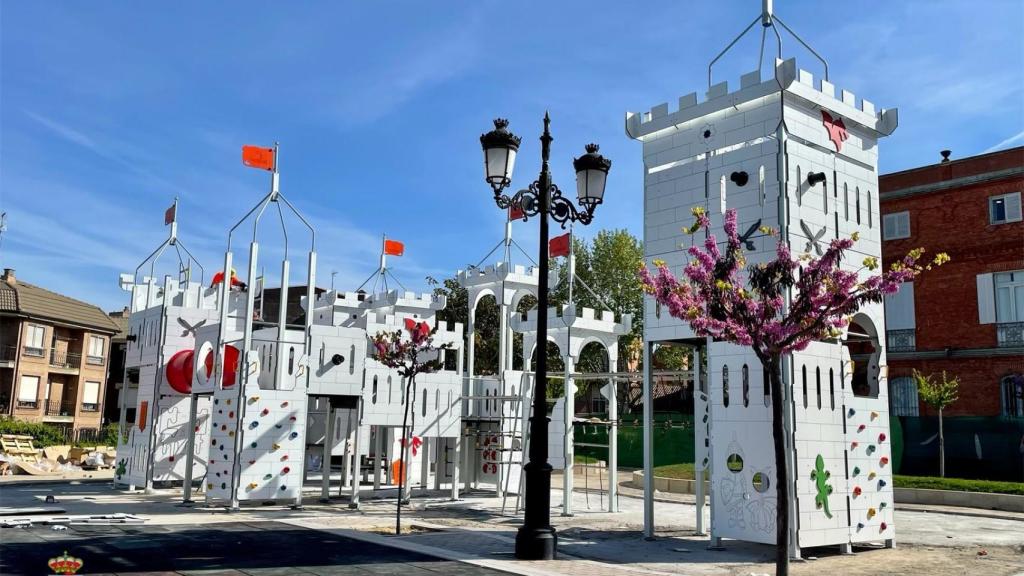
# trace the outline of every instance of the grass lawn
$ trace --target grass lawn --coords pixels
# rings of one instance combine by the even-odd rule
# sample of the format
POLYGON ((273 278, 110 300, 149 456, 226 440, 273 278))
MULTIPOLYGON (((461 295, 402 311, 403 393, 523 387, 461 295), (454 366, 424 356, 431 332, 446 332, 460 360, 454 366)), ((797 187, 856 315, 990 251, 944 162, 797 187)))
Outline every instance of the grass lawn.
MULTIPOLYGON (((950 478, 926 477, 904 476, 898 475, 893 478, 895 487, 978 492, 1024 495, 1024 483, 950 478)), ((682 479, 694 479, 694 465, 690 463, 683 463, 656 467, 654 471, 656 477, 664 477, 682 479)))

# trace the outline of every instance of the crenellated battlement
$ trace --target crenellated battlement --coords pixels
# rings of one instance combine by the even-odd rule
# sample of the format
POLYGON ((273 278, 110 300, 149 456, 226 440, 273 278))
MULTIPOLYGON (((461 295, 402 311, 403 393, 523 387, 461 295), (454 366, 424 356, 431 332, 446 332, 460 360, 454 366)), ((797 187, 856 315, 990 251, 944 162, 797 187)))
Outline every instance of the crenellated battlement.
POLYGON ((795 58, 776 61, 774 78, 762 79, 760 70, 741 75, 739 89, 730 93, 728 81, 716 83, 707 90, 703 101, 699 101, 696 91, 678 98, 678 108, 670 113, 668 103, 660 104, 643 113, 626 112, 626 133, 632 138, 641 139, 690 121, 699 120, 711 113, 737 106, 742 103, 783 91, 796 95, 829 110, 867 129, 886 135, 894 130, 898 121, 896 109, 877 111, 873 102, 858 98, 854 93, 847 90, 839 90, 838 97, 835 85, 825 79, 815 80, 813 73, 797 68, 795 58))
POLYGON ((510 265, 504 262, 500 262, 494 265, 489 265, 482 268, 473 268, 466 270, 458 270, 457 278, 460 285, 466 287, 509 280, 521 283, 534 284, 538 283, 540 271, 538 267, 527 267, 523 265, 510 265))

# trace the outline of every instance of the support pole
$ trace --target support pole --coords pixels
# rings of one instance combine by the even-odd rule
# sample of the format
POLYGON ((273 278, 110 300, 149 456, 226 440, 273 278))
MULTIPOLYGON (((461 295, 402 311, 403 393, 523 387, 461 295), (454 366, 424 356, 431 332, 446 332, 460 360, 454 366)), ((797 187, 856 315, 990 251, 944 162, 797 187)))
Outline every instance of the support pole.
POLYGON ((381 485, 381 465, 386 462, 383 453, 383 434, 385 429, 379 426, 371 427, 371 433, 374 442, 373 471, 373 487, 375 491, 379 490, 381 485))
POLYGON ((565 354, 563 358, 564 364, 564 427, 563 450, 564 459, 563 474, 563 507, 562 516, 573 516, 572 496, 574 487, 574 428, 573 430, 575 386, 572 376, 574 368, 574 358, 569 354, 565 354))
POLYGON ((452 466, 451 489, 451 500, 455 501, 459 500, 459 494, 460 470, 462 465, 461 458, 461 446, 463 442, 463 435, 461 429, 454 439, 454 455, 451 460, 452 466))
POLYGON ((330 502, 330 486, 331 456, 334 433, 333 427, 334 423, 334 417, 332 408, 330 398, 326 396, 327 406, 325 428, 322 463, 321 495, 319 500, 322 504, 330 502))
POLYGON ((355 426, 353 448, 351 492, 351 496, 349 506, 350 509, 358 509, 360 505, 361 464, 360 441, 360 413, 362 398, 357 396, 354 422, 355 426))
MULTIPOLYGON (((608 441, 609 501, 608 508, 609 512, 618 512, 618 493, 617 489, 618 471, 618 458, 617 454, 618 444, 617 440, 618 428, 617 380, 611 377, 608 384, 610 391, 608 402, 609 410, 608 419, 611 423, 608 432, 608 441)), ((617 358, 609 356, 609 370, 613 373, 617 371, 617 358)))
POLYGON ((183 498, 182 503, 187 504, 194 503, 191 498, 192 492, 193 470, 195 455, 195 438, 198 400, 198 395, 190 393, 189 425, 186 447, 186 454, 185 473, 183 485, 183 498))
MULTIPOLYGON (((705 496, 705 486, 704 482, 705 470, 701 465, 699 455, 695 466, 696 488, 696 533, 699 535, 705 535, 704 518, 705 496)), ((701 366, 699 348, 693 347, 693 365, 691 368, 694 375, 694 388, 699 392, 704 392, 701 382, 700 366, 701 366)), ((699 454, 705 449, 701 446, 695 446, 695 454, 699 454)), ((695 420, 698 420, 696 425, 701 426, 702 422, 699 422, 700 415, 695 413, 695 420)), ((695 434, 695 441, 698 439, 695 434)))
POLYGON ((420 485, 421 493, 426 493, 428 489, 429 483, 430 449, 430 438, 424 438, 420 448, 421 465, 420 478, 420 485))
POLYGON ((644 495, 643 512, 644 526, 643 530, 645 539, 654 539, 654 477, 653 473, 654 463, 653 428, 654 424, 653 396, 652 392, 651 369, 652 356, 651 351, 652 344, 645 340, 643 344, 643 456, 644 482, 644 495))

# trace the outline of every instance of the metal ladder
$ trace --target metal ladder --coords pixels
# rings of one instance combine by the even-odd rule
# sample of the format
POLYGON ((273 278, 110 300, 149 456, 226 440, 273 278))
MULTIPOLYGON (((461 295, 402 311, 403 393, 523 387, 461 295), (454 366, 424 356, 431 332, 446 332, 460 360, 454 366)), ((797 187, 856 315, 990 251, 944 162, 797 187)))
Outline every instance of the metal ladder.
MULTIPOLYGON (((520 434, 521 440, 519 450, 515 449, 514 444, 520 424, 527 422, 532 416, 533 404, 532 399, 534 387, 530 386, 531 375, 524 373, 520 383, 520 396, 509 397, 514 399, 511 403, 513 416, 512 429, 509 435, 510 441, 510 446, 508 450, 508 462, 503 462, 506 472, 504 477, 505 483, 502 502, 501 515, 505 514, 508 496, 509 471, 514 466, 519 465, 520 471, 514 513, 518 513, 521 509, 522 497, 525 487, 525 475, 522 470, 529 447, 530 436, 529 427, 524 424, 520 434), (515 461, 515 455, 518 451, 519 459, 515 461)), ((506 417, 503 409, 500 419, 503 430, 506 417)))

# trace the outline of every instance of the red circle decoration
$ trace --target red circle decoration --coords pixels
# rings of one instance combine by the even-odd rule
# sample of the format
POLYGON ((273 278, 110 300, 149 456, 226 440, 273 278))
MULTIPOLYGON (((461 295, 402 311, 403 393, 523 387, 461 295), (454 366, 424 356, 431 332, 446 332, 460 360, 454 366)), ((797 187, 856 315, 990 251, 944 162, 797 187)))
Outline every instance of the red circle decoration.
MULTIPOLYGON (((224 388, 230 388, 235 384, 239 355, 239 350, 235 347, 231 345, 225 345, 224 388)), ((212 350, 207 353, 204 362, 206 372, 206 376, 210 377, 213 373, 214 359, 212 350)))
POLYGON ((193 350, 182 350, 175 353, 168 362, 165 369, 167 381, 171 388, 175 391, 182 394, 190 394, 192 386, 193 372, 193 350))

